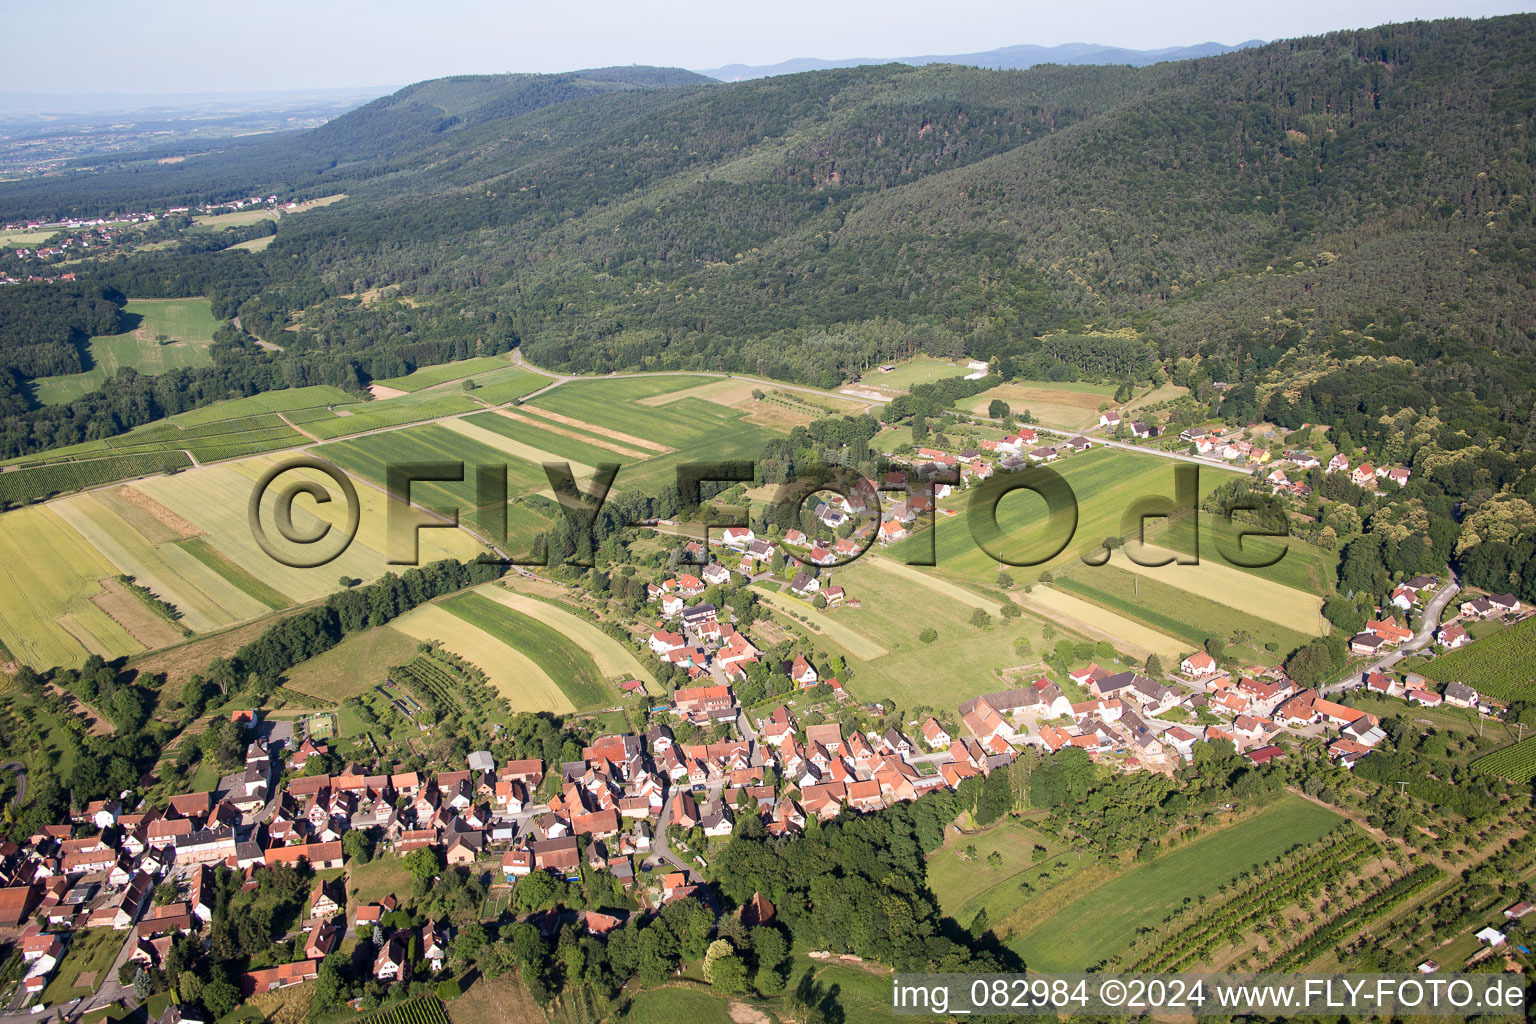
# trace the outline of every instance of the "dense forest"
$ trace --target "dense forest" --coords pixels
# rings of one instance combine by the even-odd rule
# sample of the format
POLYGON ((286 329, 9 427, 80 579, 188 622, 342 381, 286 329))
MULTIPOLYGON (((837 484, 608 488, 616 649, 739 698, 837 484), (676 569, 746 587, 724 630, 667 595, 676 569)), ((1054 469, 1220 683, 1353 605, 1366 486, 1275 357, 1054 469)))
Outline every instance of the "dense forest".
POLYGON ((360 391, 372 378, 520 345, 534 364, 586 374, 636 368, 738 371, 830 387, 914 352, 988 359, 998 377, 1189 386, 1193 415, 1336 427, 1362 456, 1414 466, 1414 505, 1356 501, 1367 540, 1344 566, 1359 579, 1445 554, 1444 538, 1401 555, 1394 532, 1429 510, 1469 524, 1448 546, 1473 581, 1535 594, 1531 453, 1536 446, 1536 263, 1531 202, 1536 95, 1536 16, 1400 24, 1291 40, 1218 56, 1141 68, 1040 66, 1016 73, 943 65, 851 68, 725 84, 666 69, 632 68, 550 75, 465 76, 416 84, 309 131, 227 143, 173 163, 169 149, 0 185, 0 219, 86 213, 277 192, 294 196, 347 193, 346 200, 283 220, 266 250, 211 249, 207 241, 79 264, 74 285, 14 285, 0 301, 0 452, 10 456, 104 435, 225 397, 318 382, 360 391), (84 337, 107 330, 121 298, 207 295, 224 321, 210 367, 149 377, 123 370, 102 391, 53 408, 32 407, 30 379, 77 369, 84 337))

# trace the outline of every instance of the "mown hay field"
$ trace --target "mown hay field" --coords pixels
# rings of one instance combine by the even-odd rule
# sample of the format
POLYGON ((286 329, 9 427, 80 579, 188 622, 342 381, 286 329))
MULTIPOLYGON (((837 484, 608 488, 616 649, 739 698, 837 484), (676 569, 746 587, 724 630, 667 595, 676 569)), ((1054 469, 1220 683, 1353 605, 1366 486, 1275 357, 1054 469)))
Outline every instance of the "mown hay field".
POLYGON ((477 592, 456 595, 442 602, 443 608, 532 660, 558 687, 575 708, 580 709, 612 704, 619 693, 604 677, 592 655, 571 639, 542 621, 477 592))
POLYGON ((0 600, 0 639, 18 660, 40 670, 54 665, 79 666, 91 652, 110 657, 137 652, 143 647, 91 599, 102 592, 99 581, 120 571, 51 507, 38 506, 0 515, 0 575, 6 593, 0 600))
POLYGON ((543 668, 528 655, 484 630, 469 620, 453 613, 439 602, 419 607, 392 622, 392 628, 415 639, 424 641, 435 640, 483 670, 492 684, 508 700, 515 711, 569 712, 576 708, 562 690, 543 668))
POLYGON ((634 652, 604 632, 594 623, 548 601, 538 599, 493 583, 477 589, 475 593, 503 604, 556 630, 576 643, 592 658, 600 673, 606 677, 637 678, 654 685, 654 676, 634 652))

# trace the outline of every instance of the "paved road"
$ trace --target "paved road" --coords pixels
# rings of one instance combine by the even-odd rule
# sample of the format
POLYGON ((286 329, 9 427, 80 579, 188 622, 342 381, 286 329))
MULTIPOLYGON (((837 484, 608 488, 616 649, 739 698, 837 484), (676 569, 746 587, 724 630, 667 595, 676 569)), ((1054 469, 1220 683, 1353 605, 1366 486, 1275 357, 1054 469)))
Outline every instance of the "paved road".
POLYGON ((653 834, 652 851, 645 859, 646 863, 654 864, 663 862, 680 871, 691 871, 690 866, 671 851, 667 830, 670 820, 672 798, 678 790, 673 788, 668 791, 667 796, 657 820, 653 834))
POLYGON ((0 765, 0 769, 15 775, 16 779, 17 790, 12 802, 15 806, 20 807, 24 802, 27 786, 27 766, 23 763, 16 760, 0 765))
POLYGON ((1324 688, 1324 693, 1332 693, 1358 687, 1364 674, 1376 671, 1385 671, 1394 666, 1409 654, 1422 649, 1430 642, 1439 624, 1445 608, 1460 590, 1454 570, 1449 570, 1448 580, 1433 596, 1425 608, 1422 627, 1415 635, 1392 652, 1378 659, 1363 669, 1355 672, 1343 679, 1324 688))

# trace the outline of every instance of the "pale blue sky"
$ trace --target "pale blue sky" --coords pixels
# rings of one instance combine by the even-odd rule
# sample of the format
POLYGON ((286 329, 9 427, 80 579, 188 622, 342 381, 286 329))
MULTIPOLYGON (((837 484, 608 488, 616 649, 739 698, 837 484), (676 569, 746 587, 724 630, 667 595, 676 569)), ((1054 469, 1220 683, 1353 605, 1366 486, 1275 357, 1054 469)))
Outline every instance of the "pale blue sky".
POLYGON ((1252 38, 1270 39, 1419 18, 1492 15, 1532 9, 1532 0, 1287 0, 1275 4, 1233 0, 1156 3, 1138 0, 777 0, 773 2, 601 0, 488 2, 484 0, 269 0, 260 3, 193 0, 0 0, 6 43, 0 63, 0 91, 149 93, 268 90, 399 84, 456 73, 541 72, 633 63, 703 68, 733 63, 766 64, 801 56, 835 58, 973 52, 1022 42, 1045 45, 1082 41, 1146 49, 1208 41, 1233 43, 1252 38))

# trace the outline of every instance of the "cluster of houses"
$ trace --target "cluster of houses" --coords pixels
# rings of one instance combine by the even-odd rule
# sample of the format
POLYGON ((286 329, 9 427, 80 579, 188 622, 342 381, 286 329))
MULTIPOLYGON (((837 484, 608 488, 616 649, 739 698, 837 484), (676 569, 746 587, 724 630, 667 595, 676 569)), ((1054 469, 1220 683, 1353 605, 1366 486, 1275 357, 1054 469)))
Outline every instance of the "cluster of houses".
POLYGON ((1442 624, 1436 638, 1439 646, 1449 649, 1455 649, 1472 641, 1461 622, 1478 621, 1508 616, 1520 615, 1526 609, 1514 594, 1502 593, 1474 597, 1461 602, 1455 618, 1442 624))
MULTIPOLYGON (((1389 480, 1401 487, 1406 486, 1413 472, 1406 467, 1377 466, 1365 461, 1351 469, 1349 457, 1339 452, 1331 458, 1324 469, 1326 473, 1348 473, 1351 482, 1363 488, 1374 489, 1381 480, 1389 480)), ((1317 468, 1323 464, 1311 452, 1287 450, 1282 455, 1277 466, 1264 478, 1276 494, 1284 493, 1306 498, 1312 490, 1301 479, 1292 480, 1287 475, 1285 467, 1289 466, 1301 471, 1317 468)), ((1267 452, 1264 458, 1255 461, 1267 461, 1267 452)))
POLYGON ((1413 638, 1413 629, 1400 623, 1394 615, 1381 618, 1368 620, 1363 630, 1350 638, 1349 649, 1351 654, 1359 656, 1373 656, 1394 648, 1413 638))
MULTIPOLYGON (((28 951, 25 992, 40 993, 74 933, 90 927, 132 932, 128 962, 161 968, 175 935, 196 932, 210 919, 214 868, 222 865, 243 873, 250 887, 258 866, 307 864, 318 871, 343 867, 343 835, 352 828, 371 828, 398 854, 431 845, 444 851, 449 864, 470 864, 493 842, 511 843, 543 775, 542 761, 509 761, 498 767, 487 751, 470 754, 467 768, 426 777, 412 770, 373 775, 351 765, 336 775, 297 776, 283 784, 277 758, 285 743, 262 734, 254 715, 244 711, 234 716, 253 730, 244 770, 225 778, 218 792, 189 792, 168 797, 165 806, 128 813, 112 799, 92 803, 70 822, 46 826, 23 847, 0 843, 0 928, 18 928, 28 951), (157 883, 176 879, 181 900, 153 907, 157 883)), ((305 961, 251 972, 240 980, 247 994, 313 979, 318 961, 335 948, 344 932, 345 896, 339 884, 318 881, 309 903, 305 961)), ((377 976, 388 979, 404 966, 403 941, 383 944, 377 976)), ((326 748, 306 738, 286 754, 287 767, 298 769, 326 748)), ((422 934, 427 963, 441 963, 446 935, 430 926, 422 934)), ((560 811, 576 815, 574 828, 587 824, 574 809, 561 804, 560 811)))
MULTIPOLYGON (((1182 660, 1179 670, 1188 688, 1175 687, 1132 671, 1112 673, 1094 664, 1068 673, 1073 682, 1093 696, 1090 700, 1070 703, 1057 685, 1044 677, 1031 685, 975 697, 958 706, 960 721, 971 736, 955 745, 956 760, 964 744, 973 744, 977 754, 1011 759, 1018 746, 1034 743, 1047 753, 1074 746, 1096 757, 1128 754, 1143 766, 1157 769, 1192 759, 1197 743, 1224 740, 1257 764, 1282 755, 1274 740, 1279 732, 1320 726, 1338 731, 1328 746, 1331 757, 1347 768, 1386 738, 1376 716, 1328 699, 1316 689, 1298 687, 1278 669, 1251 668, 1237 677, 1221 671, 1210 655, 1200 651, 1182 660), (1158 720, 1179 707, 1191 713, 1178 725, 1158 720), (1197 712, 1201 720, 1209 724, 1193 724, 1197 712)), ((1368 690, 1432 706, 1444 703, 1476 708, 1482 702, 1476 691, 1461 684, 1449 684, 1442 694, 1405 686, 1375 671, 1364 678, 1368 690)), ((931 719, 923 724, 922 739, 934 750, 949 748, 954 741, 942 725, 931 719)))
POLYGON ((1072 746, 1093 754, 1127 750, 1150 765, 1166 765, 1170 746, 1181 756, 1190 756, 1193 744, 1202 737, 1200 731, 1179 726, 1160 734, 1146 721, 1185 702, 1183 692, 1135 672, 1111 673, 1093 664, 1069 674, 1073 681, 1093 694, 1091 700, 1071 704, 1058 685, 1045 677, 1028 686, 981 695, 960 705, 958 710, 962 723, 990 753, 1010 752, 1015 744, 1034 743, 1051 753, 1072 746))
POLYGON ((1137 439, 1147 439, 1160 436, 1162 430, 1159 426, 1141 421, 1126 421, 1119 411, 1110 410, 1101 414, 1099 421, 1099 427, 1114 431, 1125 425, 1131 436, 1137 439))
POLYGON ((720 610, 712 603, 700 602, 690 606, 685 603, 685 597, 700 594, 704 588, 699 578, 684 573, 659 585, 652 584, 649 589, 660 592, 664 618, 647 638, 647 647, 661 660, 685 669, 691 681, 709 676, 712 664, 728 679, 744 678, 746 666, 757 661, 760 653, 750 640, 731 623, 720 621, 720 610))

